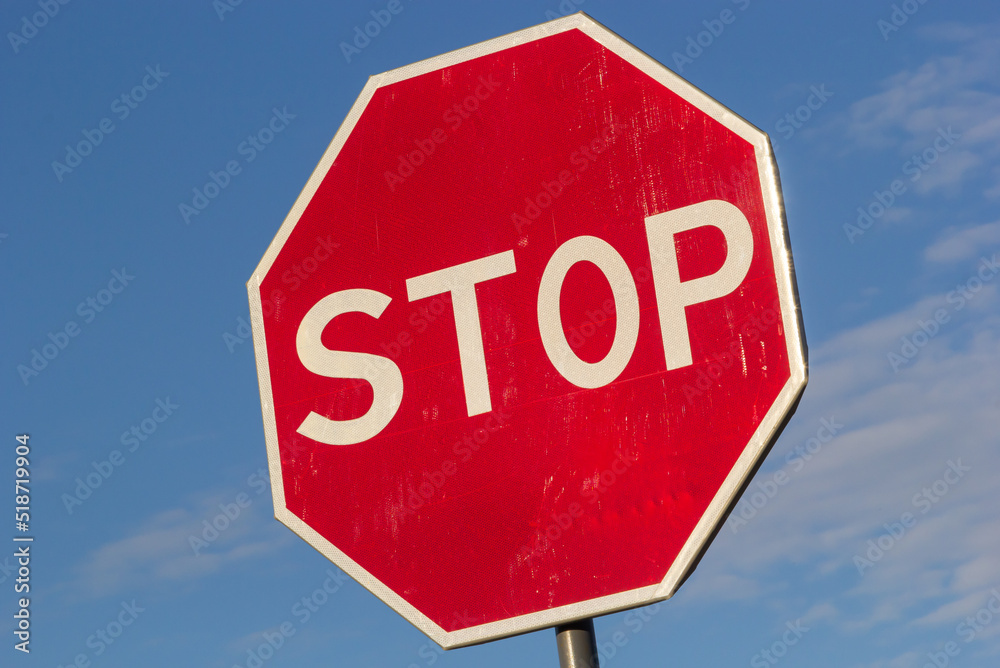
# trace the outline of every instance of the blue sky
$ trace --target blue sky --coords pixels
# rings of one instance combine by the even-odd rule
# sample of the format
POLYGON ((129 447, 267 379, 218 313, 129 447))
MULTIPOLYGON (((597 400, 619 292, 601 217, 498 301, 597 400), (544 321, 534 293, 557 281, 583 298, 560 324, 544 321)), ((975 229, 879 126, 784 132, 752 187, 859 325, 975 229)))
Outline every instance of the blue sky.
POLYGON ((551 630, 445 653, 356 583, 329 579, 327 560, 272 518, 253 348, 240 324, 248 315, 245 283, 369 76, 542 22, 570 7, 584 11, 770 134, 776 146, 810 358, 810 383, 792 421, 700 566, 675 597, 638 618, 623 612, 596 620, 605 665, 762 665, 918 668, 935 659, 957 666, 996 666, 999 652, 1000 552, 998 423, 1000 418, 1000 327, 995 260, 1000 241, 1000 12, 989 2, 822 3, 569 1, 433 3, 407 0, 383 32, 347 61, 339 45, 386 2, 243 2, 223 12, 219 3, 67 3, 9 0, 0 9, 0 119, 0 275, 4 276, 0 436, 0 477, 10 485, 4 501, 12 515, 15 435, 31 435, 32 639, 30 657, 14 650, 13 544, 0 552, 3 665, 69 666, 80 656, 95 666, 247 666, 249 654, 285 625, 294 630, 264 666, 557 665, 551 630), (232 159, 243 167, 205 208, 186 220, 179 207, 232 159), (676 57, 726 8, 736 19, 689 61, 676 57), (196 555, 189 539, 220 513, 220 504, 241 513, 196 555), (279 114, 285 121, 272 143, 251 151, 243 142, 279 114), (111 472, 80 504, 66 500, 97 469, 111 472), (309 613, 299 602, 325 585, 337 591, 309 613), (35 374, 18 371, 49 343, 50 358, 35 374), (93 152, 67 161, 66 147, 90 136, 93 152), (96 633, 129 621, 109 644, 96 633), (859 207, 874 217, 858 229, 859 207), (25 27, 46 6, 52 15, 25 27))

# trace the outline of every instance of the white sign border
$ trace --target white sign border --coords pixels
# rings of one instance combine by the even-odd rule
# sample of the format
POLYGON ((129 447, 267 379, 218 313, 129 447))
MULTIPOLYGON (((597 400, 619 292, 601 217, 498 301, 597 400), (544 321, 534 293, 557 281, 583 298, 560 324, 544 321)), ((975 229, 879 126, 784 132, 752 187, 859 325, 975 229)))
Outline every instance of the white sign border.
POLYGON ((377 75, 370 78, 291 209, 247 284, 267 452, 276 518, 446 650, 471 645, 661 601, 671 597, 692 570, 737 499, 740 492, 790 416, 807 382, 806 353, 787 231, 773 152, 767 135, 593 19, 581 12, 377 75), (263 322, 260 285, 279 252, 338 155, 377 88, 573 29, 579 30, 725 126, 755 148, 776 276, 791 375, 661 583, 451 632, 446 631, 374 577, 286 508, 263 322))

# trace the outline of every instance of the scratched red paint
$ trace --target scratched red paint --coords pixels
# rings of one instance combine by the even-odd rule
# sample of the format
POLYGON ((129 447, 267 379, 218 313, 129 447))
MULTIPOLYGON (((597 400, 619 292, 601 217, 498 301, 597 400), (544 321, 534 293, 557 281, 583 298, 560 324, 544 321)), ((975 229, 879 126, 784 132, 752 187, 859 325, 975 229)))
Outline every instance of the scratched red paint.
MULTIPOLYGON (((790 374, 784 324, 774 310, 778 294, 754 147, 577 29, 378 88, 259 289, 263 300, 282 290, 282 300, 264 321, 287 508, 363 568, 448 632, 659 583, 790 374), (599 237, 618 250, 633 274, 641 310, 637 346, 622 375, 610 385, 585 391, 558 374, 541 345, 536 305, 541 274, 558 245, 579 234, 599 237), (745 215, 753 232, 754 258, 742 286, 728 296, 687 308, 694 364, 667 372, 643 220, 650 215, 713 199, 731 202, 745 215), (310 410, 338 421, 362 416, 373 401, 368 383, 327 378, 307 371, 296 355, 295 332, 305 313, 326 294, 352 288, 378 290, 393 299, 379 319, 349 313, 334 319, 322 333, 326 348, 388 356, 402 371, 405 391, 399 411, 381 434, 350 446, 324 446, 295 432, 310 410), (494 413, 468 418, 449 295, 408 302, 405 279, 508 250, 515 252, 516 273, 481 283, 477 292, 494 413), (341 246, 293 293, 282 277, 328 235, 341 246), (446 137, 403 179, 399 161, 438 130, 446 137), (478 90, 482 99, 466 117, 445 112, 478 90), (704 375, 715 358, 729 362, 721 375, 706 386, 704 375), (752 324, 770 311, 769 328, 752 324)), ((609 351, 616 327, 609 283, 593 264, 579 263, 569 272, 561 297, 562 321, 579 357, 595 363, 609 351)), ((682 281, 714 273, 726 258, 725 238, 708 226, 679 236, 676 245, 682 281)))

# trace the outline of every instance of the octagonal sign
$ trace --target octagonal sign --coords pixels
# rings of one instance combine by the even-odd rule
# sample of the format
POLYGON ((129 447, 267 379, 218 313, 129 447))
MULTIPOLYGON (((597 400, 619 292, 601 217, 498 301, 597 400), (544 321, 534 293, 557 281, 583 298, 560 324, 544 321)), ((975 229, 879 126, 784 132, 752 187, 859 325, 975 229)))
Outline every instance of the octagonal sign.
POLYGON ((445 648, 471 644, 669 598, 693 567, 791 413, 806 381, 805 354, 773 156, 767 136, 582 13, 372 77, 363 91, 247 284, 276 517, 445 648))

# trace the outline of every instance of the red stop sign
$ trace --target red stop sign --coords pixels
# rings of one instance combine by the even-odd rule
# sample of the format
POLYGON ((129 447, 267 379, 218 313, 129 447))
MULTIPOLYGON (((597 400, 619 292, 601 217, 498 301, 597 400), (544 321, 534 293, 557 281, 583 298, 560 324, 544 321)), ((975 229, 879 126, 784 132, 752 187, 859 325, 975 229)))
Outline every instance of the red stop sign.
POLYGON ((690 571, 790 413, 806 382, 805 357, 773 158, 767 136, 581 13, 371 78, 248 284, 276 517, 445 648, 469 644, 669 598, 690 571))

